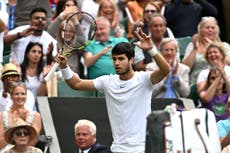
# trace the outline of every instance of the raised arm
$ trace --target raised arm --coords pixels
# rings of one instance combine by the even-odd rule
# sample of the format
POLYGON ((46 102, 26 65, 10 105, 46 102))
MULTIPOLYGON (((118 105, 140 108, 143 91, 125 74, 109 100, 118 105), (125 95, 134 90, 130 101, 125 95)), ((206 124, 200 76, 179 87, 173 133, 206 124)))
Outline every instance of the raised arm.
POLYGON ((59 66, 61 69, 62 74, 67 83, 71 88, 76 90, 80 90, 95 91, 96 89, 94 85, 92 80, 86 80, 80 79, 80 77, 76 74, 73 72, 72 71, 68 65, 67 66, 67 61, 66 57, 62 56, 64 55, 58 54, 55 59, 56 61, 56 62, 60 63, 60 66, 59 66))
POLYGON ((142 28, 138 28, 138 29, 139 30, 135 31, 135 35, 137 36, 140 41, 141 42, 134 43, 135 45, 144 50, 149 52, 149 54, 153 57, 159 68, 159 69, 156 70, 152 72, 151 77, 152 78, 150 78, 153 84, 160 82, 169 72, 170 71, 170 67, 169 65, 163 57, 158 53, 157 48, 153 47, 153 44, 151 39, 149 35, 148 37, 141 29, 142 28))
POLYGON ((195 63, 195 59, 198 47, 198 43, 199 45, 198 40, 198 36, 199 35, 195 34, 192 39, 193 41, 193 47, 190 53, 183 59, 182 63, 190 67, 190 69, 192 69, 195 63))
POLYGON ((57 37, 57 33, 60 25, 62 21, 66 20, 69 16, 76 12, 78 12, 78 10, 77 6, 68 6, 70 7, 65 7, 65 9, 51 22, 47 29, 47 32, 52 36, 55 38, 57 37))
POLYGON ((13 43, 14 41, 21 38, 26 37, 29 35, 33 34, 33 33, 36 28, 35 26, 31 26, 26 29, 20 32, 18 32, 15 34, 8 34, 4 35, 4 43, 9 44, 13 43))
POLYGON ((207 103, 212 99, 216 92, 217 87, 220 82, 221 78, 221 76, 218 76, 213 83, 209 86, 207 90, 204 90, 199 93, 199 96, 201 100, 203 103, 207 103))

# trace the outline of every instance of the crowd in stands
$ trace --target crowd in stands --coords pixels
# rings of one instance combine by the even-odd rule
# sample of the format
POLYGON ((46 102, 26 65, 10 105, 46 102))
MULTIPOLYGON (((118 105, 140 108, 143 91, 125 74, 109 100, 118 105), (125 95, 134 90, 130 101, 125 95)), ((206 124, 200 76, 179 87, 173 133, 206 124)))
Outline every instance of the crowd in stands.
MULTIPOLYGON (((65 80, 73 89, 80 90, 99 91, 104 93, 106 100, 115 103, 106 103, 114 140, 111 150, 118 153, 123 149, 128 152, 129 148, 133 151, 143 151, 143 145, 141 141, 137 142, 136 146, 126 138, 120 136, 132 136, 131 132, 141 131, 139 135, 131 137, 134 141, 138 139, 142 140, 145 126, 140 125, 141 130, 132 128, 130 132, 125 133, 124 127, 117 127, 127 124, 133 125, 134 121, 140 119, 139 124, 145 124, 143 120, 150 111, 148 102, 139 106, 147 112, 139 111, 140 116, 133 115, 130 111, 136 111, 138 106, 137 95, 144 96, 143 100, 147 101, 152 98, 164 98, 171 99, 188 98, 194 100, 195 108, 206 108, 214 113, 220 135, 220 141, 223 151, 227 152, 230 147, 230 112, 229 108, 230 98, 230 21, 227 17, 230 11, 225 5, 229 4, 229 0, 224 0, 216 5, 216 1, 208 0, 29 0, 1 0, 0 5, 0 69, 1 73, 0 90, 0 153, 7 149, 15 152, 19 149, 24 150, 29 148, 18 147, 17 137, 30 136, 24 146, 34 146, 28 149, 37 152, 41 151, 34 149, 37 142, 33 135, 37 137, 42 132, 41 118, 36 104, 38 96, 58 97, 58 82, 65 80), (94 39, 83 50, 74 52, 65 58, 59 53, 67 48, 65 43, 74 48, 80 43, 85 43, 88 38, 88 34, 91 28, 87 23, 79 18, 71 22, 67 27, 65 23, 72 14, 79 11, 87 12, 94 17, 97 27, 94 39), (56 61, 60 62, 60 66, 50 80, 44 79, 56 61), (121 110, 120 106, 116 104, 115 100, 128 103, 122 108, 128 111, 121 110), (64 44, 62 39, 62 30, 69 31, 64 44), (190 39, 181 50, 181 40, 186 38, 190 39), (136 96, 130 97, 130 93, 135 94, 134 88, 143 85, 136 92, 136 96), (26 127, 14 127, 18 121, 27 123, 19 123, 26 127), (120 85, 121 89, 116 89, 114 85, 120 85), (130 121, 128 117, 121 119, 123 115, 129 115, 130 121), (224 16, 220 22, 219 18, 220 14, 224 16), (131 99, 124 100, 124 96, 131 99), (70 76, 74 72, 74 77, 70 76), (126 86, 130 86, 127 91, 126 86), (193 97, 198 96, 198 100, 193 97), (124 52, 117 51, 124 50, 124 52)), ((101 147, 106 152, 110 152, 109 148, 96 144, 96 127, 93 122, 86 120, 80 120, 75 126, 76 143, 79 148, 79 152, 83 150, 87 153, 92 146, 101 147), (77 137, 84 136, 84 132, 90 133, 91 145, 82 146, 77 137)))

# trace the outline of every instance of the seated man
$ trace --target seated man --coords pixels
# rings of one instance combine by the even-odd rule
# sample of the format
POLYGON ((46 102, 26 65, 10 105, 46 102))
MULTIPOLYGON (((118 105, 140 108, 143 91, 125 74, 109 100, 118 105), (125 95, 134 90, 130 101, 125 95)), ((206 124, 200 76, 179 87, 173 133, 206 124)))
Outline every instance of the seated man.
MULTIPOLYGON (((148 27, 148 31, 151 37, 154 47, 159 50, 160 43, 166 38, 164 37, 167 29, 166 24, 166 20, 163 15, 157 14, 152 14, 154 15, 150 16, 148 27)), ((144 51, 138 47, 136 45, 135 49, 135 53, 134 64, 135 70, 140 71, 145 71, 148 64, 150 64, 153 62, 155 62, 148 52, 144 51)), ((179 52, 177 52, 177 57, 179 60, 179 52)), ((172 36, 169 37, 174 39, 174 36, 170 35, 172 36)))
MULTIPOLYGON (((163 56, 168 63, 170 65, 171 69, 170 73, 166 76, 158 83, 153 87, 153 97, 156 98, 173 98, 188 97, 189 93, 190 93, 189 80, 189 73, 190 69, 188 66, 181 63, 176 60, 176 58, 178 50, 178 45, 176 41, 174 39, 170 38, 165 38, 159 46, 161 55, 163 56)), ((154 61, 146 66, 146 70, 150 71, 158 69, 158 67, 154 61)))
POLYGON ((117 44, 121 42, 128 42, 127 38, 121 37, 117 38, 113 37, 110 36, 110 23, 107 18, 106 18, 102 16, 96 19, 97 26, 97 30, 95 34, 95 40, 92 41, 90 45, 85 48, 85 51, 83 55, 85 62, 86 65, 88 69, 88 78, 90 79, 94 79, 100 76, 110 74, 115 74, 115 70, 113 66, 113 62, 111 56, 111 51, 113 47, 117 44))
POLYGON ((106 146, 99 144, 96 143, 96 125, 91 121, 85 119, 81 119, 83 120, 80 120, 76 123, 74 128, 75 130, 75 139, 76 145, 77 145, 79 149, 79 153, 111 153, 110 149, 106 146))

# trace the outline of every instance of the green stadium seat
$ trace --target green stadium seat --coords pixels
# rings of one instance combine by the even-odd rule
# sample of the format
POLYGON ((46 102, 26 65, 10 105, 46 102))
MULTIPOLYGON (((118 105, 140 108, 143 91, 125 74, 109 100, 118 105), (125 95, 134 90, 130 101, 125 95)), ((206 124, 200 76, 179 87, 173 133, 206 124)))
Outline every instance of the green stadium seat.
POLYGON ((192 99, 194 102, 196 108, 199 104, 199 96, 197 92, 197 85, 195 84, 193 85, 191 85, 190 88, 190 94, 188 98, 192 99))
POLYGON ((58 80, 58 97, 95 97, 95 92, 83 91, 78 90, 74 90, 68 86, 68 84, 63 80, 58 80))
POLYGON ((192 42, 192 37, 188 36, 185 37, 177 38, 176 39, 178 42, 180 54, 180 59, 182 62, 183 56, 184 58, 186 48, 189 43, 192 42))
POLYGON ((4 55, 3 58, 3 65, 9 63, 10 55, 4 55))

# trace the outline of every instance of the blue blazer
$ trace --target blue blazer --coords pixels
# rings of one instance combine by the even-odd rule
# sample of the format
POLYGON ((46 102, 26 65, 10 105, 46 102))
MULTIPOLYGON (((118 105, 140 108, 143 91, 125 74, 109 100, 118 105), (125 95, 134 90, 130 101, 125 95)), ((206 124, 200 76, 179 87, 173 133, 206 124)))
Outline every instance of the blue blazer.
POLYGON ((95 143, 91 148, 88 153, 112 153, 110 150, 110 148, 104 145, 99 144, 95 143))

